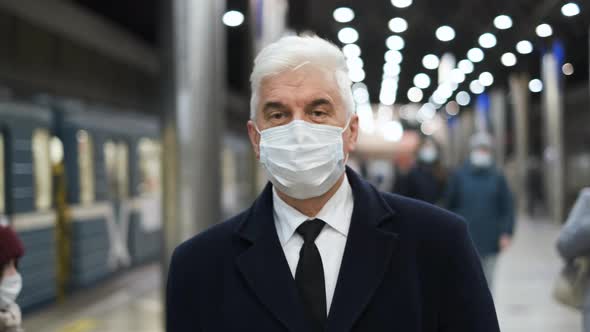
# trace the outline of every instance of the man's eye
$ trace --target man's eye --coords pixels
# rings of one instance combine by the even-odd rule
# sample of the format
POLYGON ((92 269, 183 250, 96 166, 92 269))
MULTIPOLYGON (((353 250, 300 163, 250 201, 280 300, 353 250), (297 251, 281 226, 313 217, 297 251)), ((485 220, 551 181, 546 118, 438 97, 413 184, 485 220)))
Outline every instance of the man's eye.
POLYGON ((313 116, 316 117, 322 117, 326 115, 326 112, 319 110, 313 110, 312 113, 313 116))
POLYGON ((276 112, 278 113, 272 113, 270 116, 271 119, 279 120, 285 117, 285 114, 283 113, 276 112))

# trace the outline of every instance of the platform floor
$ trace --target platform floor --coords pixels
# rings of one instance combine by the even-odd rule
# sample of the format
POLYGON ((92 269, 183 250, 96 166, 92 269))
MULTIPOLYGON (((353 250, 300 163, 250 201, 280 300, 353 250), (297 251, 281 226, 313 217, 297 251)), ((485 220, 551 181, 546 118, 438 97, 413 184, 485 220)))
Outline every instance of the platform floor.
MULTIPOLYGON (((502 332, 581 332, 581 319, 577 313, 555 303, 551 296, 551 290, 554 279, 560 268, 561 263, 553 248, 558 231, 557 226, 539 221, 535 222, 522 218, 518 224, 513 247, 504 254, 499 260, 494 294, 502 332)), ((163 332, 160 281, 160 268, 156 265, 151 265, 127 273, 121 277, 107 282, 97 288, 76 295, 63 304, 52 306, 27 316, 24 324, 27 332, 163 332)))

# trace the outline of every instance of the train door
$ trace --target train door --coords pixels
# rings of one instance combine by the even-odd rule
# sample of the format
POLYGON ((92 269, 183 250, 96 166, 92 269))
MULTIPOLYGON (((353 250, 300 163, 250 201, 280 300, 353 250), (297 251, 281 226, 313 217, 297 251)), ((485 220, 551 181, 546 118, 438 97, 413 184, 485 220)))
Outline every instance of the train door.
POLYGON ((108 230, 111 240, 111 244, 113 248, 110 260, 110 264, 115 267, 121 265, 128 266, 131 260, 127 247, 127 237, 130 211, 129 200, 129 149, 127 143, 123 141, 108 140, 104 146, 104 154, 109 196, 113 210, 112 219, 107 221, 108 230))

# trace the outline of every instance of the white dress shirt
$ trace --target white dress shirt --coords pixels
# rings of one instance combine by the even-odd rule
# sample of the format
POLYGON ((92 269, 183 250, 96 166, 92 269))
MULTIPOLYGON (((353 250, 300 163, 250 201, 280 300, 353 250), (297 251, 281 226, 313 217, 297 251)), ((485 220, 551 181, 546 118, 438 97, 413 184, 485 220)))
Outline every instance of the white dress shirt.
POLYGON ((337 191, 315 217, 308 217, 289 205, 280 198, 273 186, 273 216, 279 239, 294 279, 299 258, 299 254, 304 241, 302 237, 295 230, 308 219, 320 219, 326 223, 315 242, 321 257, 324 271, 327 313, 329 312, 337 281, 344 252, 351 220, 354 202, 350 185, 345 175, 344 180, 337 191))

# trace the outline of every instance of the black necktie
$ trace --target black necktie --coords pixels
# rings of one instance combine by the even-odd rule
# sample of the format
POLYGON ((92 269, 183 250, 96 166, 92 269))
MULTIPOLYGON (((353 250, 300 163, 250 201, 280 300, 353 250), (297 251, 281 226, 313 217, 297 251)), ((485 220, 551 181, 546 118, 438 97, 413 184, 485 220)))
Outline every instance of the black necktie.
POLYGON ((321 257, 317 247, 314 242, 321 231, 325 224, 322 220, 318 219, 306 221, 297 228, 297 232, 303 237, 304 243, 300 251, 299 260, 296 271, 295 281, 305 307, 305 311, 313 327, 313 332, 320 332, 325 330, 325 324, 327 315, 324 273, 321 257))

